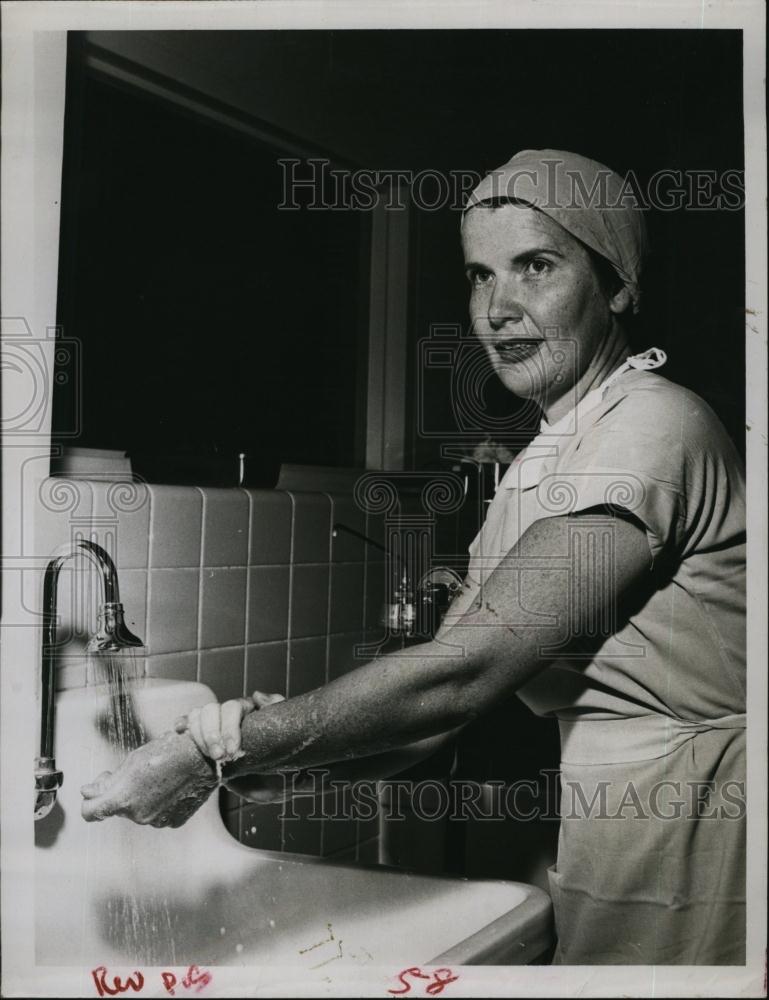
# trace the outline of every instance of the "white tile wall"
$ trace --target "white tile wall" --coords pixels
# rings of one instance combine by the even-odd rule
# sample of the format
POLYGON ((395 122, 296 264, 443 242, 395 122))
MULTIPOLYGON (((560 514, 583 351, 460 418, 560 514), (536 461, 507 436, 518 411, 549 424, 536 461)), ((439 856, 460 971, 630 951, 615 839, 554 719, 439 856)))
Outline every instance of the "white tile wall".
POLYGON ((147 569, 150 528, 150 491, 145 483, 91 481, 93 493, 93 505, 91 519, 95 539, 107 550, 121 570, 132 569, 147 569))
POLYGON ((329 576, 329 565, 295 565, 292 572, 291 589, 291 602, 290 635, 292 639, 326 634, 328 626, 329 576))
POLYGON ((348 632, 362 629, 364 624, 364 603, 365 565, 361 563, 333 563, 331 570, 330 618, 330 633, 348 632))
POLYGON ((263 565, 287 565, 291 560, 293 505, 291 496, 284 492, 262 490, 262 491, 249 490, 248 494, 250 503, 250 552, 248 564, 252 566, 263 565))
POLYGON ((329 563, 331 550, 332 503, 328 495, 321 493, 297 493, 291 493, 294 506, 292 554, 292 563, 329 563))
POLYGON ((245 692, 248 696, 256 690, 266 693, 277 693, 286 696, 287 690, 288 642, 282 641, 248 645, 246 651, 246 669, 245 692))
POLYGON ((194 649, 189 651, 147 656, 147 676, 179 680, 186 680, 193 681, 197 680, 198 653, 194 649))
POLYGON ((245 491, 237 489, 222 489, 200 488, 203 500, 203 523, 202 566, 207 567, 220 567, 245 566, 248 562, 248 540, 250 516, 249 499, 245 491))
POLYGON ((249 567, 247 639, 249 643, 267 642, 285 639, 288 634, 290 582, 291 570, 289 566, 249 567))
POLYGON ((237 646, 244 647, 246 636, 246 584, 247 568, 216 568, 204 567, 201 569, 200 612, 198 646, 202 649, 225 646, 237 646))
POLYGON ((163 485, 150 485, 151 521, 149 555, 149 567, 154 568, 198 568, 201 562, 203 496, 200 490, 187 487, 163 485))
MULTIPOLYGON (((46 558, 78 534, 102 543, 115 558, 128 627, 146 642, 146 658, 140 660, 149 676, 199 680, 210 686, 220 701, 257 690, 295 695, 319 686, 358 664, 352 648, 364 639, 365 582, 380 555, 358 540, 342 534, 332 542, 331 525, 338 520, 362 532, 372 527, 349 495, 207 488, 48 479, 43 484, 32 525, 24 534, 25 553, 46 558)), ((100 597, 92 569, 84 559, 62 571, 60 602, 63 634, 77 633, 62 652, 58 673, 59 688, 88 684, 84 650, 100 597)), ((229 829, 256 846, 319 853, 323 848, 322 823, 296 820, 287 828, 273 807, 241 807, 231 795, 223 804, 229 829)), ((354 852, 355 830, 342 824, 329 831, 325 850, 354 852)), ((41 572, 34 570, 24 578, 25 596, 31 608, 41 607, 41 572)))
POLYGON ((219 701, 224 701, 244 696, 244 676, 245 650, 243 646, 219 649, 200 650, 198 677, 199 681, 211 687, 216 693, 219 701))
POLYGON ((149 571, 148 623, 146 641, 151 654, 198 649, 198 607, 200 584, 200 569, 165 569, 155 568, 149 571))

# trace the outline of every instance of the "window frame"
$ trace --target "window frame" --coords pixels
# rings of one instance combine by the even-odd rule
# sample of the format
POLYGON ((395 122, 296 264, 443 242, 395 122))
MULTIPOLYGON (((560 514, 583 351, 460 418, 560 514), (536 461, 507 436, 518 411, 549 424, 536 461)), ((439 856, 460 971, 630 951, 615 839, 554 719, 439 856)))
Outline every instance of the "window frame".
MULTIPOLYGON (((396 209, 386 209, 386 190, 380 188, 380 195, 360 230, 363 249, 358 277, 361 288, 359 359, 356 385, 354 468, 398 470, 406 467, 407 368, 410 270, 409 237, 411 226, 409 198, 400 197, 396 209)), ((62 186, 77 204, 79 153, 82 137, 83 88, 89 76, 156 100, 182 113, 242 134, 280 156, 303 159, 320 158, 328 161, 331 170, 355 170, 358 165, 308 143, 202 90, 194 89, 108 47, 109 34, 98 42, 93 32, 69 32, 67 47, 67 83, 65 136, 65 167, 62 186)), ((75 255, 60 255, 59 294, 69 286, 65 269, 71 267, 75 255)), ((77 241, 77 217, 68 218, 68 238, 77 241)), ((59 315, 65 309, 60 298, 59 315)))

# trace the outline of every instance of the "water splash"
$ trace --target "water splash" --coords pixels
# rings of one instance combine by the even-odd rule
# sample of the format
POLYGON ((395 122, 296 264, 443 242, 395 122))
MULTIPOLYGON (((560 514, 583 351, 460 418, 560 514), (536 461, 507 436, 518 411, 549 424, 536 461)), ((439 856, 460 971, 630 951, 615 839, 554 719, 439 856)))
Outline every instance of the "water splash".
MULTIPOLYGON (((174 923, 167 895, 147 880, 148 829, 125 821, 103 825, 99 831, 99 852, 101 863, 114 870, 128 867, 127 877, 120 880, 123 890, 104 899, 101 933, 105 939, 118 947, 128 960, 152 965, 177 964, 174 937, 174 923)), ((98 731, 113 750, 117 767, 130 752, 149 741, 136 701, 137 691, 146 686, 143 657, 136 658, 133 649, 119 652, 90 654, 88 667, 90 684, 98 694, 101 706, 95 721, 98 731)), ((162 836, 167 832, 158 830, 155 835, 162 836)))
POLYGON ((245 756, 245 752, 242 750, 238 750, 214 761, 218 784, 221 787, 224 783, 224 778, 223 769, 226 764, 237 760, 245 756))

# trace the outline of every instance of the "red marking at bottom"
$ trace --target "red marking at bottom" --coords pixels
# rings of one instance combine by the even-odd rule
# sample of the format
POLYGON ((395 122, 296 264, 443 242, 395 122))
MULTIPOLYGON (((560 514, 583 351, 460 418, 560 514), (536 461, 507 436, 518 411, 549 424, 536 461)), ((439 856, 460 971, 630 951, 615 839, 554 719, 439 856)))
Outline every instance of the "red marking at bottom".
POLYGON ((386 992, 394 996, 403 996, 410 993, 413 985, 406 977, 429 980, 425 987, 426 993, 433 997, 439 995, 449 983, 456 981, 459 977, 453 974, 452 970, 448 968, 441 968, 434 970, 431 974, 425 973, 418 967, 411 967, 400 972, 397 977, 402 985, 402 989, 391 989, 386 992))

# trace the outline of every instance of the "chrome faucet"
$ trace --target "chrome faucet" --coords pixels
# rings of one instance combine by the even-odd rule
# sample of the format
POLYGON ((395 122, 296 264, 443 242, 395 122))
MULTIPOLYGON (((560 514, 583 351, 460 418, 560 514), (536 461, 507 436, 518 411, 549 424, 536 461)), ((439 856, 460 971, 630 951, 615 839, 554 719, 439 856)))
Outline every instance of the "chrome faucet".
POLYGON ((144 646, 142 640, 132 634, 125 624, 123 606, 120 602, 117 573, 114 563, 106 551, 95 542, 81 540, 48 563, 44 577, 43 600, 42 673, 40 755, 35 761, 35 820, 43 818, 53 809, 58 791, 63 781, 62 772, 56 768, 54 756, 55 708, 55 666, 57 614, 57 589, 60 570, 66 560, 83 552, 96 568, 101 578, 103 599, 98 612, 97 630, 87 644, 86 652, 112 652, 127 648, 144 646))
POLYGON ((338 521, 332 525, 332 538, 336 538, 340 530, 387 554, 394 564, 393 573, 398 572, 398 582, 391 589, 391 598, 381 608, 379 623, 386 627, 390 635, 408 638, 428 638, 435 634, 442 618, 452 600, 463 588, 462 578, 451 568, 444 566, 434 567, 426 572, 414 588, 407 566, 404 561, 378 542, 338 521))
POLYGON ((426 572, 414 588, 408 575, 404 573, 393 595, 393 601, 384 606, 380 620, 392 634, 410 638, 428 639, 434 636, 451 601, 462 589, 462 579, 454 570, 444 566, 437 566, 426 572))

